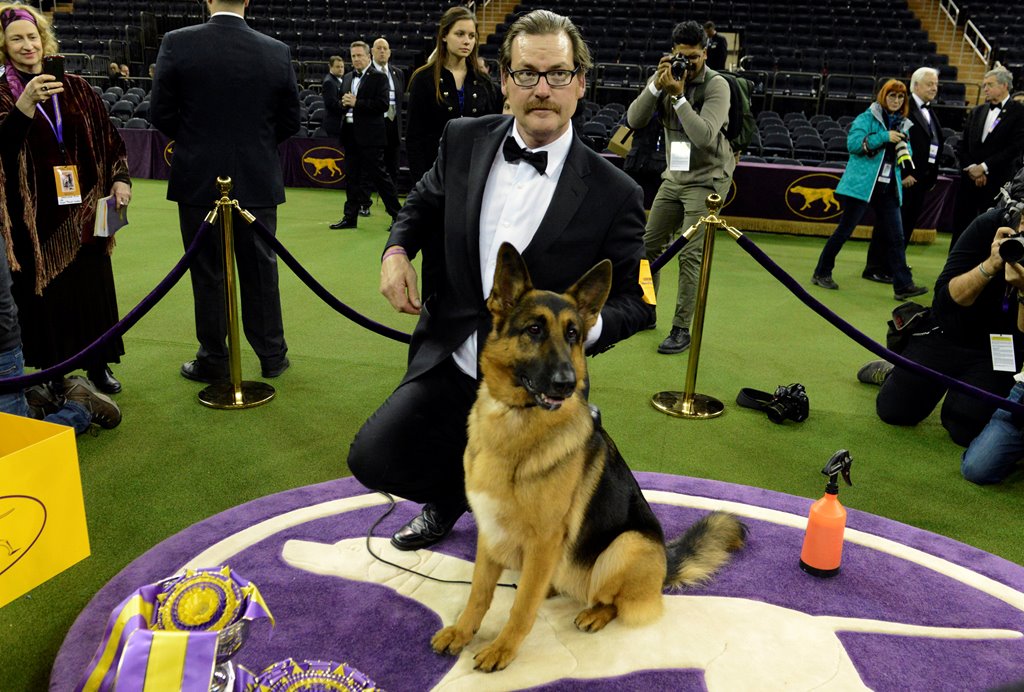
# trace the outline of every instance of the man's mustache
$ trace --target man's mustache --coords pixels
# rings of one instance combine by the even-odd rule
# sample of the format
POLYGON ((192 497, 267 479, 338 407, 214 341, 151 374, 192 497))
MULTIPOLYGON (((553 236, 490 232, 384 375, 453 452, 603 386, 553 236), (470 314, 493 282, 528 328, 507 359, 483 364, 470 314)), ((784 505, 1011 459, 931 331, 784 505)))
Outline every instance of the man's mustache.
POLYGON ((558 113, 562 112, 560 107, 557 103, 550 101, 534 100, 528 102, 525 107, 525 112, 529 113, 535 110, 546 110, 558 113))

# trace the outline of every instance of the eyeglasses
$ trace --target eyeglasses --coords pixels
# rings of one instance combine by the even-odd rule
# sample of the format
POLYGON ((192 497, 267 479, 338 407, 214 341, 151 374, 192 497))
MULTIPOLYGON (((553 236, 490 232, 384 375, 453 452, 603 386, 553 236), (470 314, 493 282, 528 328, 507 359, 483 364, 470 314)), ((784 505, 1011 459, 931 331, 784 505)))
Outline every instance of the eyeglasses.
POLYGON ((556 88, 568 86, 580 69, 579 66, 572 70, 553 70, 544 72, 540 72, 532 70, 509 70, 508 73, 516 85, 520 87, 535 87, 539 82, 541 77, 544 77, 550 87, 556 88))

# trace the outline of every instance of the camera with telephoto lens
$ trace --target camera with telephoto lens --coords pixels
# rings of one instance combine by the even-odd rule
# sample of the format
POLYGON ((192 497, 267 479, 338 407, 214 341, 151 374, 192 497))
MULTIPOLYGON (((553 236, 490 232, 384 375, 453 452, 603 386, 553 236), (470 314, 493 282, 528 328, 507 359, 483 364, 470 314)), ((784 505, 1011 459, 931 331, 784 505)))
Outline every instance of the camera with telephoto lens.
POLYGON ((787 418, 797 422, 805 421, 809 414, 809 401, 804 386, 798 382, 787 386, 779 386, 776 390, 772 399, 765 405, 764 409, 771 422, 782 424, 787 418))
POLYGON ((906 135, 907 135, 906 128, 908 125, 907 120, 896 115, 896 120, 893 124, 892 129, 899 131, 904 135, 905 138, 895 143, 895 150, 896 160, 901 170, 905 172, 909 170, 913 170, 915 166, 907 144, 906 135))
POLYGON ((681 81, 685 78, 686 72, 690 67, 691 62, 685 55, 677 54, 672 57, 670 64, 670 73, 673 79, 677 81, 681 81))
POLYGON ((1017 233, 1006 238, 999 246, 999 255, 1005 262, 1017 264, 1024 258, 1024 233, 1017 233))

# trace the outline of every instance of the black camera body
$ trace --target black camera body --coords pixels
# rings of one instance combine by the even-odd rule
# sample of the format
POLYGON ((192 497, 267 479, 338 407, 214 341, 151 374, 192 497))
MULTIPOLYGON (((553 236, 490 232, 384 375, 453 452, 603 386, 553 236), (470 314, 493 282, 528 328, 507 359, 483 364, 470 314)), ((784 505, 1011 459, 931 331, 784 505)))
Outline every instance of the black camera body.
POLYGON ((798 382, 787 386, 779 386, 776 390, 772 399, 765 405, 764 410, 771 421, 780 424, 789 419, 799 423, 806 420, 809 414, 809 401, 804 386, 798 382))
POLYGON ((685 77, 687 72, 690 68, 691 63, 688 58, 679 54, 677 54, 672 57, 670 64, 670 73, 673 79, 677 81, 682 81, 685 77))
POLYGON ((1019 263, 1024 257, 1024 233, 1017 233, 1006 238, 999 246, 999 252, 1000 256, 1005 262, 1014 263, 1019 263))

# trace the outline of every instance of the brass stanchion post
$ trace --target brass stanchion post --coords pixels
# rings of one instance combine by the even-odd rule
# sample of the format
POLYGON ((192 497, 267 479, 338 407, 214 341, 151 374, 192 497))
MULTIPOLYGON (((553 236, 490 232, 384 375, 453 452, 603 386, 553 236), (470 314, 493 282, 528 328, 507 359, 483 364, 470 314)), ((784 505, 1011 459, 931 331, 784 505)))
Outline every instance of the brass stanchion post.
POLYGON ((728 228, 724 220, 719 219, 717 215, 723 204, 723 199, 717 194, 712 193, 707 198, 708 215, 700 218, 699 222, 685 232, 691 235, 700 224, 705 224, 705 233, 703 251, 694 318, 691 333, 691 337, 684 391, 661 391, 652 396, 651 402, 656 409, 674 417, 701 419, 717 417, 724 412, 724 404, 713 397, 695 392, 707 297, 713 252, 715 231, 721 228, 728 228))
POLYGON ((239 334, 239 321, 233 236, 233 208, 237 210, 250 224, 254 219, 251 214, 239 208, 237 200, 228 199, 232 186, 231 178, 218 178, 216 184, 221 195, 213 212, 206 219, 212 224, 219 214, 221 223, 224 251, 225 302, 227 314, 230 382, 212 384, 200 391, 198 397, 201 403, 212 408, 223 409, 244 409, 261 405, 272 399, 276 393, 275 389, 267 383, 242 380, 239 334))

